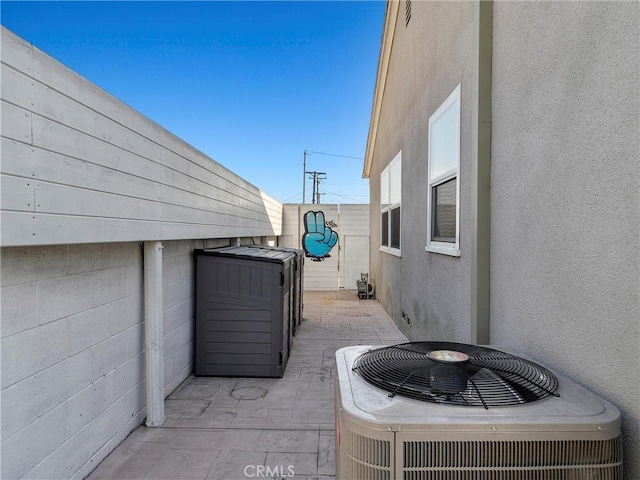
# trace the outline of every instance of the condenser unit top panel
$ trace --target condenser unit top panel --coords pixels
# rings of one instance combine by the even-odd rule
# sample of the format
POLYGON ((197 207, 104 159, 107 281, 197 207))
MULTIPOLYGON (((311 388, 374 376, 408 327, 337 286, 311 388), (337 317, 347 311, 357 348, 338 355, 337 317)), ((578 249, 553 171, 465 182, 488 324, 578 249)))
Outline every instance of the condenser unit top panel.
POLYGON ((363 346, 341 348, 336 352, 337 370, 337 383, 344 413, 354 422, 364 427, 380 430, 425 431, 444 431, 547 432, 552 431, 575 432, 599 432, 611 438, 620 434, 620 412, 615 406, 557 373, 558 382, 557 397, 551 396, 534 402, 517 405, 492 407, 488 409, 469 406, 438 404, 397 396, 390 397, 387 392, 372 385, 359 376, 353 368, 359 355, 379 347, 363 346))

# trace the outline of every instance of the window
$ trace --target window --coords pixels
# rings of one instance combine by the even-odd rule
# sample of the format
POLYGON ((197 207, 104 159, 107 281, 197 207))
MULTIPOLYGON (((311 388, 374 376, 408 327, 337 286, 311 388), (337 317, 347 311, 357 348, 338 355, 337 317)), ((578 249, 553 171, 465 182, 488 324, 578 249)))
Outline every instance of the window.
POLYGON ((426 251, 459 256, 459 209, 460 187, 459 177, 460 155, 460 84, 429 119, 428 146, 428 181, 427 204, 427 223, 428 229, 426 251))
POLYGON ((383 171, 380 176, 381 222, 381 250, 397 255, 400 255, 401 235, 401 151, 396 156, 383 171))

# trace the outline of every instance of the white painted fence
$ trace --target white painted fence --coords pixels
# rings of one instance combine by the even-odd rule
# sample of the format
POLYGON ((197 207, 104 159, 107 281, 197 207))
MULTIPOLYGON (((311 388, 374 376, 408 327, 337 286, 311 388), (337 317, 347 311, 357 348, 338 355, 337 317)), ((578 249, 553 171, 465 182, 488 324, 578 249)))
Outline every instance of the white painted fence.
POLYGON ((304 249, 303 237, 305 233, 304 217, 309 212, 323 212, 326 226, 337 233, 338 239, 336 244, 331 249, 328 256, 316 262, 310 256, 305 259, 304 290, 324 290, 328 291, 345 290, 357 290, 356 282, 360 277, 360 273, 369 271, 369 204, 285 204, 283 208, 283 228, 281 240, 282 246, 304 249))
POLYGON ((282 229, 282 207, 280 203, 2 27, 1 38, 1 225, 2 267, 1 271, 2 405, 1 478, 83 478, 146 417, 143 269, 142 242, 162 241, 162 281, 154 293, 161 300, 162 346, 160 394, 169 395, 193 370, 194 318, 194 282, 193 249, 226 245, 250 237, 249 242, 275 241, 282 229))
POLYGON ((2 172, 2 221, 1 244, 5 246, 178 239, 279 235, 281 227, 281 204, 244 180, 2 27, 2 172))

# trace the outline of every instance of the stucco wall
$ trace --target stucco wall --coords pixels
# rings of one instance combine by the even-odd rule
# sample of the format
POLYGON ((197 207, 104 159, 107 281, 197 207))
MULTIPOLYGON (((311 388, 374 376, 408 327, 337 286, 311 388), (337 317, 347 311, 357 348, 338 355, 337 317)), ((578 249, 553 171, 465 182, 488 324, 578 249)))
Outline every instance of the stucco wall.
POLYGON ((404 2, 400 7, 392 50, 370 176, 371 202, 371 279, 375 285, 377 298, 385 307, 409 339, 435 339, 455 341, 468 341, 470 337, 470 232, 467 226, 470 221, 470 200, 471 118, 470 109, 472 69, 472 4, 456 2, 413 2, 410 24, 405 27, 404 2), (459 84, 461 84, 461 158, 460 163, 461 205, 460 258, 425 252, 427 229, 426 200, 428 119, 459 84), (400 150, 402 157, 401 258, 380 250, 380 173, 400 150), (410 325, 402 319, 402 311, 409 317, 410 325))
POLYGON ((639 134, 639 6, 637 2, 571 2, 529 3, 498 2, 494 3, 491 267, 491 342, 507 346, 532 356, 614 402, 623 411, 626 465, 625 478, 640 478, 640 354, 639 241, 640 235, 639 134))
MULTIPOLYGON (((490 287, 490 342, 536 359, 615 403, 622 411, 626 479, 640 478, 640 279, 640 197, 639 10, 638 2, 497 2, 493 4, 490 287)), ((453 2, 413 2, 411 20, 405 28, 404 2, 400 2, 398 16, 377 129, 374 144, 368 144, 367 155, 374 155, 370 173, 372 248, 372 275, 378 298, 410 339, 468 340, 470 281, 468 262, 470 239, 470 118, 469 97, 471 36, 473 32, 471 3, 453 2), (424 253, 428 116, 459 82, 462 86, 460 259, 424 253), (380 252, 380 172, 401 150, 402 154, 402 258, 380 252), (401 311, 410 317, 411 325, 402 324, 401 311)))

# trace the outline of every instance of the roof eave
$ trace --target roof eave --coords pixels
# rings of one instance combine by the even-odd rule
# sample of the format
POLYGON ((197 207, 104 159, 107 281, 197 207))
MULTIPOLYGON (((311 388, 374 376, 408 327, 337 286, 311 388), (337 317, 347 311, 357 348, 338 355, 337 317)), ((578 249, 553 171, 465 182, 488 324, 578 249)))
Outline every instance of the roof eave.
POLYGON ((373 102, 365 155, 365 160, 363 170, 363 178, 369 178, 372 164, 378 126, 382 104, 382 99, 385 88, 396 23, 400 4, 400 0, 388 0, 386 7, 381 46, 377 71, 373 102))

